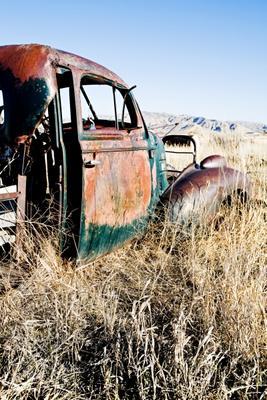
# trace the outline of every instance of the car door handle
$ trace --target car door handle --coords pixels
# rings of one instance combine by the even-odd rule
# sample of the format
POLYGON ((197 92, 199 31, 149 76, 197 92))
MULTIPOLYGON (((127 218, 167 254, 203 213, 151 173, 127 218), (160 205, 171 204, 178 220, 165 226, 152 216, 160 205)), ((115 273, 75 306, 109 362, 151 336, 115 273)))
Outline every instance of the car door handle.
POLYGON ((88 160, 90 161, 85 161, 84 163, 84 167, 87 168, 92 168, 96 166, 101 164, 101 161, 99 160, 88 160))

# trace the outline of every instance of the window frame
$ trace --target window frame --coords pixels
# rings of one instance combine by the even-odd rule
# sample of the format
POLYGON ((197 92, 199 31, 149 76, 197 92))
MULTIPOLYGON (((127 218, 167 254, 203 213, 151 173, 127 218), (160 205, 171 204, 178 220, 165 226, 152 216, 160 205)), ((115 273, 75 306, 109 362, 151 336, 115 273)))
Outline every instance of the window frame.
POLYGON ((73 72, 71 68, 59 65, 56 72, 57 85, 57 89, 59 98, 60 108, 60 115, 62 127, 62 132, 64 136, 65 130, 69 127, 73 133, 78 131, 76 102, 75 97, 75 82, 73 72), (67 87, 69 90, 69 97, 70 117, 71 120, 70 123, 65 123, 64 125, 62 106, 63 104, 60 91, 62 89, 66 89, 67 87), (64 81, 65 77, 66 73, 66 81, 64 81), (63 80, 63 84, 59 81, 63 80), (62 70, 62 72, 59 71, 62 70))
MULTIPOLYGON (((124 102, 124 97, 127 93, 128 88, 121 85, 115 83, 104 78, 94 76, 87 73, 83 73, 80 77, 79 98, 79 102, 81 114, 80 116, 82 129, 83 133, 87 135, 93 133, 97 133, 97 131, 101 131, 104 127, 97 128, 89 130, 84 129, 83 121, 82 98, 83 93, 81 88, 85 86, 96 85, 106 86, 110 87, 112 91, 113 101, 113 112, 114 120, 107 120, 99 118, 96 113, 97 120, 104 122, 109 122, 113 124, 113 126, 109 126, 107 127, 112 128, 120 134, 127 132, 129 133, 133 130, 138 129, 138 118, 135 100, 131 93, 127 94, 126 104, 126 108, 128 111, 131 122, 124 122, 124 128, 122 128, 121 122, 118 118, 118 110, 116 98, 116 94, 118 91, 122 98, 124 102), (83 80, 88 80, 88 83, 83 83, 83 80)), ((91 103, 91 98, 89 101, 93 108, 93 103, 91 103)), ((86 100, 88 108, 90 107, 86 100)))

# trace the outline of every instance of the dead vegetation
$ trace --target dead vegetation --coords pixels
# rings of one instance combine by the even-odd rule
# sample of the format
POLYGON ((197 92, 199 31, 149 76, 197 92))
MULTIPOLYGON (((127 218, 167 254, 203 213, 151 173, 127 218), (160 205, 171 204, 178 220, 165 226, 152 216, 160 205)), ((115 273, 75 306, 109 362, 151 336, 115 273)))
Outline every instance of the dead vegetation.
POLYGON ((254 193, 258 201, 243 205, 237 202, 231 209, 222 207, 215 222, 200 227, 192 226, 186 231, 165 221, 151 223, 147 233, 119 250, 93 263, 76 265, 61 261, 54 236, 44 237, 36 232, 25 237, 17 255, 17 261, 12 261, 2 274, 1 283, 4 290, 0 298, 0 397, 4 399, 215 399, 264 399, 266 395, 267 376, 266 259, 266 205, 266 177, 264 167, 256 152, 245 157, 241 142, 234 142, 214 136, 210 139, 208 153, 223 153, 237 165, 251 168, 250 157, 254 157, 253 169, 254 193), (18 287, 12 287, 12 280, 15 275, 18 287))

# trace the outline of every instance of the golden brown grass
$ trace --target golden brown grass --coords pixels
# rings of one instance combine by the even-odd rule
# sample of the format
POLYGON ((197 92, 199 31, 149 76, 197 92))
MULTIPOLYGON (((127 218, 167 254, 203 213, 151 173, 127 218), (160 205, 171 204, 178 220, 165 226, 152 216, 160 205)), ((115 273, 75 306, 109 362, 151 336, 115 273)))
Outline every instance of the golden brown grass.
MULTIPOLYGON (((46 239, 36 234, 24 240, 18 256, 3 272, 1 282, 5 289, 0 296, 0 398, 7 399, 242 399, 265 399, 267 382, 266 253, 266 207, 263 202, 252 201, 249 205, 235 204, 231 209, 221 208, 218 219, 211 224, 199 227, 193 226, 185 231, 179 227, 163 221, 152 222, 145 235, 134 240, 123 248, 95 262, 76 266, 69 262, 62 262, 53 237, 46 239), (14 277, 19 286, 15 288, 10 284, 14 277)), ((258 200, 266 200, 266 181, 262 156, 258 157, 256 152, 244 157, 241 139, 231 142, 228 137, 210 137, 210 153, 225 153, 232 163, 249 169, 253 164, 254 193, 258 200)))

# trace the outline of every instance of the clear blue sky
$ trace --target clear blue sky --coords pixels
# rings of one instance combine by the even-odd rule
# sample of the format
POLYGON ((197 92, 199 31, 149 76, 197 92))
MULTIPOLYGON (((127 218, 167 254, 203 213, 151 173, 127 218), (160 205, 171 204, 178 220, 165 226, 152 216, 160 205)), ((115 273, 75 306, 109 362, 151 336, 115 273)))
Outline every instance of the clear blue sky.
POLYGON ((82 55, 106 66, 118 74, 129 84, 138 84, 135 94, 142 110, 206 116, 211 118, 267 122, 267 0, 175 0, 123 0, 91 0, 50 0, 46 1, 18 0, 1 1, 1 44, 22 43, 42 43, 82 55))

